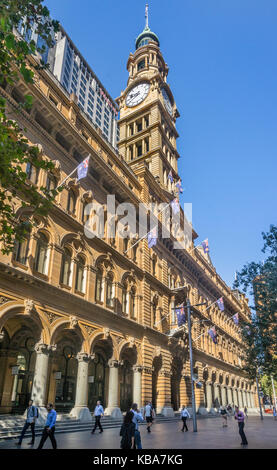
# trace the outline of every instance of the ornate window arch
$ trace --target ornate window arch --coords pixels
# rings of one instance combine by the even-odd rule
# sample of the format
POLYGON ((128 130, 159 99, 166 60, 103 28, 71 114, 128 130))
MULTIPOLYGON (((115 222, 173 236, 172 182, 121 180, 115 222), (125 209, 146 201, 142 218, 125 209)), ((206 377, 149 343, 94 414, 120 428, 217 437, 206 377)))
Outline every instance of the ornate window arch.
POLYGON ((35 270, 39 273, 46 275, 48 274, 49 263, 50 253, 49 238, 45 233, 39 232, 38 233, 38 237, 36 249, 35 262, 35 270))
POLYGON ((104 300, 104 283, 103 270, 102 268, 98 266, 96 274, 95 293, 95 300, 99 302, 103 302, 104 300))
POLYGON ((68 190, 67 207, 67 211, 71 213, 71 214, 75 214, 76 209, 77 197, 77 196, 74 190, 72 188, 68 190))
POLYGON ((129 273, 125 273, 122 280, 122 313, 128 316, 134 320, 137 316, 137 281, 136 277, 133 272, 129 273))
POLYGON ((86 272, 87 274, 86 265, 86 261, 84 257, 82 255, 78 254, 76 260, 76 269, 75 286, 75 290, 78 292, 85 293, 86 289, 86 272))
POLYGON ((72 285, 73 264, 72 261, 72 251, 68 246, 64 247, 64 251, 62 256, 61 275, 60 281, 63 285, 71 287, 72 285))

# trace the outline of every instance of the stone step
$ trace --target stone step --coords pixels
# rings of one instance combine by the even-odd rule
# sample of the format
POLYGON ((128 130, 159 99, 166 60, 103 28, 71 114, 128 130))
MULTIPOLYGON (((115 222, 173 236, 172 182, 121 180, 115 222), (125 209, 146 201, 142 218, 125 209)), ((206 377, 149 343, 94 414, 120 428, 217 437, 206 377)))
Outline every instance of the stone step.
MULTIPOLYGON (((55 432, 58 433, 74 432, 87 431, 91 430, 94 424, 94 420, 91 422, 76 422, 77 420, 74 422, 67 422, 63 421, 57 422, 55 432)), ((21 434, 22 426, 13 426, 5 428, 0 428, 0 439, 6 439, 19 438, 20 434, 21 434)), ((122 423, 122 419, 119 420, 107 417, 104 417, 101 422, 104 429, 119 428, 122 423)), ((178 421, 180 418, 176 416, 171 418, 163 417, 161 416, 156 418, 155 422, 161 422, 178 421)), ((41 435, 43 430, 43 426, 36 426, 36 434, 37 436, 41 435)), ((31 432, 30 427, 26 432, 24 438, 31 438, 31 432)), ((142 426, 146 425, 146 423, 141 423, 142 426)))

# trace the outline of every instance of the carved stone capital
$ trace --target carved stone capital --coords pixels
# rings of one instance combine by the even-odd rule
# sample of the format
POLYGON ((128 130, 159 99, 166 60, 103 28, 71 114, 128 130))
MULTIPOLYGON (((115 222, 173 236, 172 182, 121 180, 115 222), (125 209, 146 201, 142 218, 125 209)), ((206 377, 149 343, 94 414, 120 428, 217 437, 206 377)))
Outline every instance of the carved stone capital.
POLYGON ((48 345, 44 343, 36 343, 34 347, 35 352, 38 354, 49 354, 50 350, 49 352, 49 345, 48 345))
POLYGON ((135 338, 130 336, 129 335, 128 340, 130 344, 130 347, 134 347, 135 345, 135 338))
POLYGON ((0 333, 0 342, 2 342, 4 338, 5 334, 3 331, 1 332, 0 333))
POLYGON ((79 352, 78 354, 77 352, 76 358, 78 361, 79 362, 88 362, 93 359, 94 359, 95 355, 94 354, 92 355, 88 354, 84 352, 79 352))
POLYGON ((110 359, 108 362, 108 367, 112 368, 117 367, 115 368, 119 367, 120 364, 118 363, 120 362, 114 359, 110 359))

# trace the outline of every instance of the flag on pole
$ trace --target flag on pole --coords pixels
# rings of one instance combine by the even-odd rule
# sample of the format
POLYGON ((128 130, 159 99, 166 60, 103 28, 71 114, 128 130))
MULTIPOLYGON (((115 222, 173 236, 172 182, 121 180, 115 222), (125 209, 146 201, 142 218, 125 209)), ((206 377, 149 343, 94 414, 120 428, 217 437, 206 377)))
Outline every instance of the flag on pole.
POLYGON ((148 247, 151 248, 157 244, 157 227, 154 227, 148 234, 148 247))
POLYGON ((168 179, 169 179, 172 184, 173 182, 173 178, 172 171, 170 171, 168 175, 168 179))
POLYGON ((83 162, 78 165, 77 170, 77 176, 78 174, 77 180, 79 181, 81 179, 86 177, 87 175, 88 169, 89 157, 90 159, 89 155, 87 158, 83 160, 83 162))
POLYGON ((186 322, 186 318, 185 311, 183 306, 179 307, 176 310, 177 321, 178 327, 182 326, 186 322))
POLYGON ((205 239, 201 244, 203 248, 204 252, 205 253, 209 253, 210 249, 209 251, 209 246, 208 239, 205 239))
POLYGON ((180 209, 179 203, 177 198, 176 198, 172 200, 171 203, 172 210, 175 215, 178 213, 179 213, 180 209))
POLYGON ((208 333, 212 339, 215 345, 216 343, 217 345, 217 334, 215 328, 216 327, 211 327, 213 328, 209 329, 208 333))
POLYGON ((233 320, 236 325, 240 324, 239 323, 239 316, 237 312, 233 317, 233 320))
POLYGON ((220 298, 216 301, 218 306, 221 311, 224 311, 224 306, 223 297, 220 298))
POLYGON ((183 189, 181 185, 181 180, 180 178, 176 184, 176 186, 179 192, 182 193, 183 193, 183 189))

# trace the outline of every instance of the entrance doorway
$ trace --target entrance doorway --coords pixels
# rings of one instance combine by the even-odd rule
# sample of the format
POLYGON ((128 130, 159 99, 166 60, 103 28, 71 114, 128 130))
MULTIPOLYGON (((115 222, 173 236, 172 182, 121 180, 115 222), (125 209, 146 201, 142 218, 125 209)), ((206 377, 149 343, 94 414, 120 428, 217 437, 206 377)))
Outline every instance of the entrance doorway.
POLYGON ((88 406, 91 411, 93 411, 95 407, 98 400, 100 400, 104 408, 106 407, 105 398, 105 394, 106 372, 106 368, 107 364, 105 359, 101 353, 96 353, 94 360, 90 362, 89 367, 89 376, 93 381, 89 381, 88 392, 88 406))
POLYGON ((120 369, 120 407, 122 411, 127 411, 131 408, 132 404, 133 390, 133 374, 132 365, 126 358, 123 362, 123 364, 120 369))

